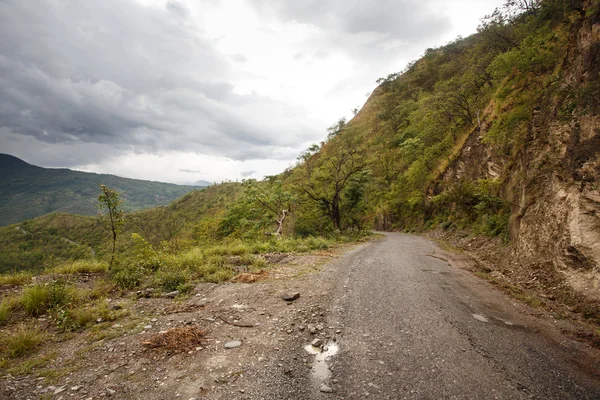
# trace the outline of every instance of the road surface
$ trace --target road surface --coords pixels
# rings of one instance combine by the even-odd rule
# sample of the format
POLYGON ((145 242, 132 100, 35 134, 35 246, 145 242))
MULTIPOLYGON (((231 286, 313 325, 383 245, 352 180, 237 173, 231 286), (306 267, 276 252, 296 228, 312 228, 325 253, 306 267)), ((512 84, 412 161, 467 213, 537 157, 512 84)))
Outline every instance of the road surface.
POLYGON ((541 321, 522 311, 527 307, 519 305, 486 282, 447 262, 448 256, 431 241, 417 236, 392 233, 338 260, 333 279, 337 279, 331 298, 328 323, 340 327, 339 352, 328 360, 332 371, 328 381, 319 382, 320 377, 313 377, 313 389, 308 398, 366 399, 600 399, 600 365, 597 351, 564 337, 546 321, 541 321), (324 382, 333 389, 333 393, 320 393, 318 387, 324 382))

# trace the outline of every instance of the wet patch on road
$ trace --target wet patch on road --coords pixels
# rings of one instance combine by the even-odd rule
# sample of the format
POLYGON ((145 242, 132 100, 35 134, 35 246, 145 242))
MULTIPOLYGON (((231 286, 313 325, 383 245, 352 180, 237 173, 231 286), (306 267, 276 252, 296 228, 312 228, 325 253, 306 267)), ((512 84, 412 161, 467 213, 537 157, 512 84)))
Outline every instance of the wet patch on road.
POLYGON ((331 374, 328 363, 331 357, 338 353, 339 347, 335 342, 329 342, 321 347, 317 347, 309 344, 304 347, 305 351, 315 356, 314 359, 311 371, 313 378, 321 382, 328 380, 330 378, 331 374))

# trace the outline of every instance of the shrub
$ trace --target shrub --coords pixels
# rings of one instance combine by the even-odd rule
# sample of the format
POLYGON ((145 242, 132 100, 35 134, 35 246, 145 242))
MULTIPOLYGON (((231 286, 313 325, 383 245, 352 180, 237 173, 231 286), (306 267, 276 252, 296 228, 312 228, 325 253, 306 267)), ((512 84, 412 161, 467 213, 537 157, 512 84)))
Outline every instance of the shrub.
POLYGON ((176 290, 178 290, 181 294, 185 294, 189 293, 194 289, 194 285, 189 283, 185 283, 178 286, 177 286, 176 290))
POLYGON ((6 354, 11 358, 21 357, 31 352, 41 344, 44 339, 44 335, 38 328, 33 325, 20 324, 14 332, 6 336, 2 341, 3 346, 6 350, 6 354))
POLYGON ((143 276, 142 272, 139 268, 135 267, 121 266, 122 267, 114 268, 111 272, 111 279, 119 288, 124 289, 131 289, 140 285, 143 276))
POLYGON ((5 274, 0 275, 0 285, 15 286, 19 286, 24 285, 30 283, 33 276, 31 272, 23 271, 19 271, 21 272, 16 272, 5 274))
POLYGON ((32 316, 37 316, 42 314, 52 308, 67 304, 72 298, 72 290, 66 286, 65 282, 53 281, 52 283, 44 285, 36 285, 25 288, 22 293, 20 301, 26 313, 32 316))
POLYGON ((229 269, 218 269, 218 270, 211 274, 205 276, 203 280, 206 282, 216 283, 220 283, 228 280, 232 278, 234 275, 233 271, 229 269))
POLYGON ((58 328, 64 331, 73 331, 85 328, 90 325, 98 322, 98 320, 105 321, 114 321, 116 318, 116 314, 109 309, 106 303, 102 302, 98 304, 86 305, 82 307, 70 309, 68 308, 60 308, 56 310, 53 316, 53 319, 58 328))
POLYGON ((46 273, 66 274, 89 273, 99 273, 108 271, 108 263, 102 261, 92 260, 88 260, 82 259, 62 264, 53 268, 47 270, 46 273))
POLYGON ((156 278, 157 284, 161 286, 164 290, 168 292, 176 290, 179 286, 185 284, 189 278, 187 273, 182 270, 178 270, 169 269, 165 270, 160 270, 156 278))
POLYGON ((0 325, 2 325, 9 320, 12 313, 18 306, 19 301, 18 298, 12 297, 4 298, 0 304, 0 325))
POLYGON ((312 250, 326 250, 329 248, 329 244, 327 240, 327 239, 320 237, 313 237, 311 236, 306 239, 307 244, 309 249, 312 250))

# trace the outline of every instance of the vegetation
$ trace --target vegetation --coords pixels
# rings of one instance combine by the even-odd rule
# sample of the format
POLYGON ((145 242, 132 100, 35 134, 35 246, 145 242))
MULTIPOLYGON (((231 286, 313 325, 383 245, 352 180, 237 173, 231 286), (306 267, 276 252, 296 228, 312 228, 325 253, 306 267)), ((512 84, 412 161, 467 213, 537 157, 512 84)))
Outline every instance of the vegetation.
MULTIPOLYGON (((349 123, 341 119, 329 129, 327 139, 301 153, 295 166, 276 176, 239 183, 225 182, 200 191, 192 191, 171 204, 129 214, 125 220, 118 206, 131 206, 133 190, 107 178, 99 199, 107 213, 106 224, 99 218, 61 213, 51 214, 0 229, 0 274, 0 286, 24 286, 17 296, 3 298, 0 307, 4 357, 18 357, 34 350, 44 338, 33 324, 42 315, 52 321, 52 329, 62 332, 81 331, 120 318, 123 312, 107 307, 106 297, 133 296, 138 291, 155 295, 176 290, 184 297, 200 282, 225 282, 241 273, 259 275, 269 267, 269 253, 300 253, 327 249, 341 242, 361 239, 369 229, 464 229, 510 241, 509 221, 519 210, 511 200, 511 167, 519 162, 520 151, 531 143, 531 130, 537 111, 546 99, 560 99, 560 117, 568 120, 574 111, 583 107, 591 113, 597 105, 598 84, 593 82, 579 88, 566 85, 562 59, 572 38, 574 24, 581 19, 580 2, 547 1, 510 1, 483 21, 477 34, 436 49, 428 49, 420 60, 410 63, 404 71, 383 78, 367 103, 349 123), (483 171, 471 176, 459 174, 459 156, 471 140, 483 145, 499 163, 499 171, 483 171), (92 288, 77 284, 77 275, 94 274, 92 288)), ((62 181, 62 175, 47 175, 39 168, 10 161, 10 168, 26 171, 19 176, 25 192, 38 193, 26 185, 55 188, 62 181), (46 187, 32 176, 46 176, 46 187)), ((592 141, 578 149, 573 161, 582 164, 599 147, 592 141)), ((5 196, 8 192, 0 185, 0 201, 10 204, 5 196)), ((20 203, 35 206, 36 202, 17 195, 20 203)), ((85 192, 86 202, 97 195, 85 192)))
POLYGON ((111 232, 112 244, 111 258, 109 263, 112 267, 116 251, 116 246, 118 233, 119 233, 124 222, 124 211, 119 208, 122 202, 119 198, 119 192, 109 188, 102 184, 100 184, 101 193, 98 197, 99 205, 100 210, 106 209, 108 216, 107 224, 111 232))
POLYGON ((15 157, 5 154, 0 154, 0 226, 17 223, 29 219, 55 212, 70 213, 93 216, 97 211, 94 200, 97 196, 98 184, 103 183, 121 193, 125 211, 132 212, 167 204, 190 192, 205 187, 209 183, 201 183, 201 186, 186 186, 123 178, 111 175, 104 175, 61 169, 47 169, 31 165, 15 157))

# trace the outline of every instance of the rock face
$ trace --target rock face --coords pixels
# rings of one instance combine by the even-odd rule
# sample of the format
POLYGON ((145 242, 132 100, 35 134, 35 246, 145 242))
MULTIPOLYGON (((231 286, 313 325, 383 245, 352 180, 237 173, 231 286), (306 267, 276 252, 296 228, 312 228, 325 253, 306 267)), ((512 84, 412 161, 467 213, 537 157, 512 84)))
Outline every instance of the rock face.
MULTIPOLYGON (((600 184, 600 104, 596 98, 582 97, 572 103, 573 110, 565 117, 564 108, 571 95, 563 93, 591 90, 599 92, 600 58, 600 11, 595 10, 575 25, 572 31, 564 64, 561 68, 561 88, 545 89, 529 119, 526 142, 519 148, 511 152, 503 151, 482 140, 493 125, 493 117, 484 120, 480 127, 473 130, 455 159, 443 172, 437 185, 431 194, 435 195, 440 189, 460 180, 497 179, 502 183, 501 195, 512 207, 509 223, 511 247, 487 261, 492 268, 518 282, 533 282, 550 297, 561 297, 560 291, 573 290, 594 302, 600 302, 600 184)), ((482 249, 482 254, 489 253, 488 249, 482 249)))

